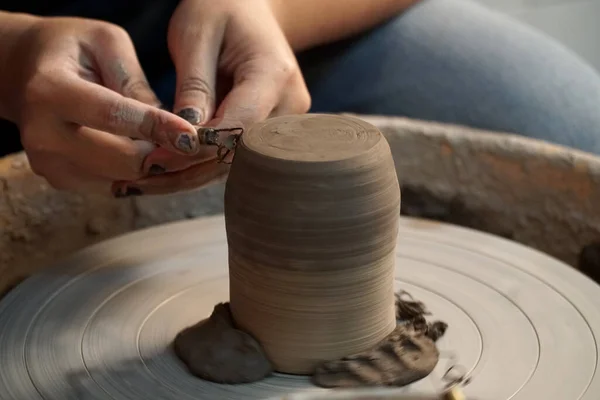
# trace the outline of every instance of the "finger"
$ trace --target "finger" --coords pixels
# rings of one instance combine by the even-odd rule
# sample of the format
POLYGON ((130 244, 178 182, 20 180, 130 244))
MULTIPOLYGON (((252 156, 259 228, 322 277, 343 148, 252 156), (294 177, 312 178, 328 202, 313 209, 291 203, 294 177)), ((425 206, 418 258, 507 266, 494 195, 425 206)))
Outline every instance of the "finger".
POLYGON ((183 170, 197 164, 212 160, 216 160, 217 156, 217 148, 214 146, 202 146, 198 152, 192 156, 183 156, 169 151, 162 148, 157 148, 150 153, 146 158, 142 170, 144 171, 148 171, 150 176, 157 175, 169 172, 169 173, 183 170))
MULTIPOLYGON (((197 164, 212 160, 217 160, 221 155, 219 151, 224 152, 224 149, 219 150, 219 146, 215 145, 211 146, 202 146, 196 154, 192 156, 182 156, 160 148, 155 149, 146 159, 144 170, 156 171, 157 173, 172 172, 183 170, 197 164)), ((214 128, 217 139, 216 143, 225 144, 229 143, 231 139, 230 136, 235 135, 240 133, 240 124, 230 125, 224 124, 222 120, 216 119, 210 122, 210 128, 214 128)), ((222 161, 229 162, 233 159, 234 148, 222 161)))
POLYGON ((84 170, 111 180, 135 180, 148 176, 149 170, 145 163, 146 158, 156 149, 156 145, 143 140, 132 140, 126 137, 117 136, 101 131, 85 127, 80 127, 68 135, 62 135, 64 139, 59 148, 60 154, 84 170))
POLYGON ((72 164, 82 171, 112 180, 132 180, 139 179, 148 175, 148 170, 144 170, 144 162, 148 155, 157 147, 153 144, 143 140, 133 140, 89 128, 53 120, 37 114, 40 119, 29 120, 22 125, 22 139, 24 146, 28 153, 34 156, 51 154, 72 164))
POLYGON ((196 131, 190 123, 171 113, 143 103, 137 100, 128 98, 107 88, 84 80, 77 77, 59 76, 51 87, 53 91, 44 94, 56 113, 69 122, 117 135, 146 140, 178 153, 185 154, 193 154, 197 152, 199 145, 196 131), (56 93, 63 94, 56 97, 56 93))
POLYGON ((209 121, 214 112, 215 106, 217 69, 220 51, 224 33, 224 24, 207 21, 202 23, 185 26, 182 24, 169 31, 169 46, 176 69, 176 91, 173 111, 196 126, 209 121))
POLYGON ((115 30, 105 30, 95 36, 92 44, 95 49, 94 55, 96 63, 98 64, 103 82, 105 86, 125 96, 156 107, 160 107, 160 102, 150 86, 137 57, 133 43, 128 35, 125 31, 115 30))
POLYGON ((136 195, 152 195, 173 193, 186 190, 197 189, 210 184, 215 183, 226 178, 229 171, 229 165, 217 163, 214 161, 208 161, 203 163, 195 165, 183 171, 146 178, 135 182, 118 182, 113 185, 113 191, 117 197, 136 195))
POLYGON ((273 117, 294 114, 303 114, 309 111, 311 106, 311 97, 304 80, 300 73, 293 80, 289 86, 290 90, 285 90, 282 94, 278 104, 272 111, 269 117, 273 117))
POLYGON ((257 73, 244 76, 234 83, 232 90, 226 96, 215 114, 215 118, 230 123, 239 122, 246 129, 253 123, 266 119, 278 103, 281 84, 267 74, 261 74, 257 73))
POLYGON ((112 195, 112 180, 106 179, 96 175, 85 172, 76 166, 60 157, 53 154, 47 154, 34 156, 28 155, 30 164, 35 173, 43 177, 54 188, 58 190, 75 192, 85 194, 96 194, 108 196, 112 195))
MULTIPOLYGON (((154 171, 157 173, 174 172, 183 170, 200 163, 213 160, 217 160, 218 156, 218 146, 201 146, 199 152, 192 156, 182 156, 161 148, 156 149, 146 158, 145 163, 144 171, 154 171)), ((233 126, 224 125, 222 121, 214 120, 211 123, 211 127, 217 130, 218 143, 226 143, 230 135, 234 132, 238 132, 239 124, 233 126), (227 130, 232 128, 236 129, 235 131, 227 130)), ((233 158, 228 156, 224 161, 228 162, 233 158)))

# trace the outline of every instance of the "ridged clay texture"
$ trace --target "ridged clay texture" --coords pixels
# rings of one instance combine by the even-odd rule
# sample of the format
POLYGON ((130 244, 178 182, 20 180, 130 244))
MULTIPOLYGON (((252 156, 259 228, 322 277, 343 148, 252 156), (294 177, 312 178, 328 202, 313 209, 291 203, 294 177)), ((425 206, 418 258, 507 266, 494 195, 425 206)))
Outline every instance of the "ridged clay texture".
POLYGON ((225 191, 225 216, 229 250, 230 306, 236 325, 259 340, 276 371, 294 374, 311 374, 319 362, 341 357, 368 349, 382 340, 394 330, 394 270, 396 240, 400 207, 400 191, 393 159, 386 139, 373 125, 354 117, 313 114, 277 117, 255 125, 243 135, 236 152, 225 191))

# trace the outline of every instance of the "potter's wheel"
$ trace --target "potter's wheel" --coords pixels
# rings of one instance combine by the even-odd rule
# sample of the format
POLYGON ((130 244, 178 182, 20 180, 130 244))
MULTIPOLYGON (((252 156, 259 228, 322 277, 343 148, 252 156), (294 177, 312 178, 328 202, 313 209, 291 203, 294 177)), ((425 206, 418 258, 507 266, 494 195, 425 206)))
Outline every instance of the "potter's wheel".
MULTIPOLYGON (((278 375, 257 384, 233 386, 211 384, 190 376, 167 347, 179 330, 209 315, 215 303, 228 300, 227 252, 223 217, 213 217, 163 226, 127 235, 93 247, 72 257, 60 266, 62 270, 41 274, 24 282, 0 302, 0 399, 34 400, 39 399, 178 399, 265 399, 291 392, 323 391, 309 385, 305 378, 278 375)), ((600 378, 596 337, 600 335, 600 287, 569 267, 547 256, 511 242, 474 231, 447 225, 402 218, 397 267, 398 285, 426 303, 434 317, 448 321, 450 328, 439 344, 442 351, 455 353, 459 363, 471 370, 474 379, 464 392, 478 400, 600 399, 600 378)), ((403 390, 407 393, 434 394, 440 387, 439 379, 448 363, 442 359, 431 376, 403 390)))

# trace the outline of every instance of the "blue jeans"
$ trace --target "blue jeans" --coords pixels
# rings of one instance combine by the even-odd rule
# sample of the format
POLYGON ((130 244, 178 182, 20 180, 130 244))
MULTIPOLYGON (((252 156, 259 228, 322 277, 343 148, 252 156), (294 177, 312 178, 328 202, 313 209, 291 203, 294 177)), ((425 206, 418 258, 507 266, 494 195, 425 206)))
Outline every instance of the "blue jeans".
POLYGON ((356 40, 320 49, 300 57, 313 100, 312 112, 352 112, 404 116, 419 119, 461 124, 478 128, 515 133, 600 154, 600 75, 591 67, 555 41, 540 33, 470 0, 424 0, 397 18, 356 40))

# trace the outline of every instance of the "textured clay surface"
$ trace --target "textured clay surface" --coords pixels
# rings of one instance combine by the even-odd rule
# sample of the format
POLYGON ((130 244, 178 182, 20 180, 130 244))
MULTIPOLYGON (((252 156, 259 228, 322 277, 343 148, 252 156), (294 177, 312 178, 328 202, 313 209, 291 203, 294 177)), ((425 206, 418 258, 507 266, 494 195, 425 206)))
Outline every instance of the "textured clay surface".
POLYGON ((324 359, 335 359, 371 348, 389 334, 395 327, 393 285, 396 241, 400 208, 400 192, 393 159, 387 141, 375 127, 358 118, 312 114, 280 117, 255 125, 243 135, 230 171, 225 194, 225 215, 228 244, 231 311, 237 324, 260 342, 277 372, 308 375, 324 359))
POLYGON ((270 363, 261 347, 255 339, 246 333, 235 328, 228 304, 221 303, 216 305, 213 312, 209 318, 187 328, 177 335, 174 341, 175 352, 193 374, 203 379, 218 383, 226 383, 235 384, 255 382, 264 378, 272 373, 272 368, 270 363))
POLYGON ((312 382, 319 386, 329 388, 342 388, 382 386, 393 386, 400 387, 408 385, 430 375, 438 363, 440 356, 436 343, 446 332, 448 324, 442 321, 427 322, 425 316, 430 314, 423 302, 413 299, 408 292, 402 291, 395 294, 395 305, 397 325, 393 332, 372 348, 363 352, 323 363, 317 367, 312 377, 312 382))
POLYGON ((358 354, 335 361, 325 363, 318 367, 312 381, 319 386, 328 388, 339 387, 388 386, 404 386, 426 377, 433 371, 439 359, 439 352, 434 341, 422 334, 417 336, 412 329, 399 325, 388 337, 374 348, 358 354))

